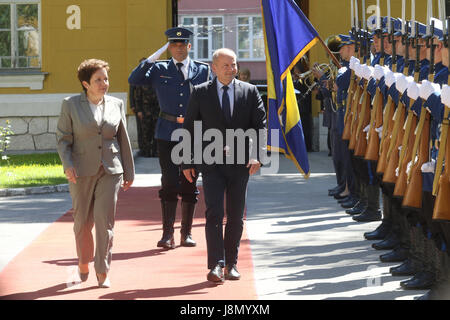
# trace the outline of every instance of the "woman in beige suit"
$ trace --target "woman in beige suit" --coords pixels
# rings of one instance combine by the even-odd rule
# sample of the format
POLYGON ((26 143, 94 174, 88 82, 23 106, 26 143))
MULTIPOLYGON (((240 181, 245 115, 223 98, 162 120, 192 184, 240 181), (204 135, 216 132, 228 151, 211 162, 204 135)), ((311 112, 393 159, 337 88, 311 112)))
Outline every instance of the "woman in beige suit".
POLYGON ((82 62, 78 69, 78 78, 81 83, 83 90, 81 94, 63 99, 57 130, 57 147, 69 185, 74 211, 74 229, 77 253, 79 261, 79 273, 81 281, 86 281, 89 273, 89 262, 93 259, 99 287, 110 287, 110 282, 107 275, 111 265, 114 221, 118 192, 121 185, 125 191, 131 186, 134 179, 134 165, 130 142, 126 128, 125 107, 122 100, 106 95, 109 85, 108 73, 109 67, 107 62, 95 59, 90 59, 82 62), (95 224, 96 232, 96 246, 94 259, 94 242, 92 234, 92 229, 95 224))

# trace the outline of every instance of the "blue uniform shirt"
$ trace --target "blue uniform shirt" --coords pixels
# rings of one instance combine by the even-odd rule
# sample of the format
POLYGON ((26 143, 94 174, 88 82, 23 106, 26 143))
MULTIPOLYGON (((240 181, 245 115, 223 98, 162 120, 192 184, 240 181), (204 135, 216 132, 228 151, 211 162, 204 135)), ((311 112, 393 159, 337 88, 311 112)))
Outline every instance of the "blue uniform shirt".
MULTIPOLYGON (((188 78, 183 80, 173 59, 150 63, 145 60, 133 70, 128 79, 130 85, 143 85, 150 86, 155 90, 161 111, 176 117, 185 115, 190 95, 194 85, 198 85, 212 79, 209 65, 205 63, 189 59, 188 78)), ((170 121, 162 118, 158 118, 155 130, 155 138, 170 141, 172 133, 175 129, 182 128, 182 124, 170 121)))
POLYGON ((342 104, 344 107, 338 109, 337 114, 337 129, 339 134, 342 135, 344 128, 344 119, 347 106, 346 105, 346 100, 350 83, 351 77, 351 70, 349 67, 349 61, 342 61, 342 67, 347 67, 346 71, 337 75, 336 79, 337 91, 337 95, 336 99, 338 104, 342 104))

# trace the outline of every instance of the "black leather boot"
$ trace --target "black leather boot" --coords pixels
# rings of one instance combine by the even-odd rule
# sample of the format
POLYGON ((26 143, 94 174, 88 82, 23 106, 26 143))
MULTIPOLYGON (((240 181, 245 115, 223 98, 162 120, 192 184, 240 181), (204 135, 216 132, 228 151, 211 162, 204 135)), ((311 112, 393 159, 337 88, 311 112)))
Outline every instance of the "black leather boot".
POLYGON ((368 240, 383 240, 389 233, 391 229, 391 223, 390 221, 382 220, 382 223, 373 231, 364 233, 364 237, 368 240))
POLYGON ((163 234, 161 240, 157 242, 157 247, 160 247, 168 249, 175 249, 174 232, 174 225, 176 214, 177 205, 178 201, 161 201, 162 214, 163 234))
POLYGON ((183 201, 181 203, 182 212, 181 231, 181 238, 180 245, 186 247, 192 247, 196 246, 196 242, 192 239, 191 234, 192 225, 193 221, 193 217, 195 212, 195 207, 196 205, 197 204, 183 201))
POLYGON ((363 200, 359 200, 354 207, 351 208, 346 210, 345 212, 350 215, 361 214, 367 207, 367 203, 363 200))

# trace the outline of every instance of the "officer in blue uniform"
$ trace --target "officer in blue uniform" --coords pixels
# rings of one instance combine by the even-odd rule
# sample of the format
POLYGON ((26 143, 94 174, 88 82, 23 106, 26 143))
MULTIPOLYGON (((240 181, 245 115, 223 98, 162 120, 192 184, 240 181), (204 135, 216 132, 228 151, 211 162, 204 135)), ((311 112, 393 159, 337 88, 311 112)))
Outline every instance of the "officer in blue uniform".
POLYGON ((179 141, 172 141, 171 136, 174 130, 181 128, 191 92, 194 86, 212 79, 209 64, 190 59, 188 54, 191 47, 189 38, 193 33, 187 29, 177 27, 168 29, 165 33, 168 38, 168 43, 154 54, 137 66, 130 75, 128 80, 131 85, 147 85, 152 87, 156 92, 160 108, 160 112, 155 131, 160 166, 162 175, 159 193, 162 211, 163 235, 157 246, 168 249, 175 249, 174 232, 174 225, 178 200, 178 196, 181 196, 182 219, 181 224, 181 238, 180 245, 191 247, 197 245, 191 236, 192 223, 199 191, 196 186, 196 179, 191 183, 187 181, 178 165, 174 164, 171 158, 171 151, 179 141), (156 60, 167 48, 172 57, 170 60, 156 60))

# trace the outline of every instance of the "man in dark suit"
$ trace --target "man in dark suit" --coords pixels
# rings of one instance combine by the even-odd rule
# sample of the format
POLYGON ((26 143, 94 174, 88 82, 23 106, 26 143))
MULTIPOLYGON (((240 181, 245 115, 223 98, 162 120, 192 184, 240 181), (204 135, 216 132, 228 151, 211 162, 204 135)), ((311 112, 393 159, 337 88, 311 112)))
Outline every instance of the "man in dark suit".
MULTIPOLYGON (((215 160, 211 163, 204 160, 200 167, 203 179, 206 209, 206 224, 205 229, 207 245, 209 272, 206 279, 213 282, 220 282, 240 279, 240 275, 236 267, 238 255, 238 251, 243 229, 243 219, 246 197, 246 192, 249 176, 257 172, 261 165, 260 158, 264 155, 266 143, 266 115, 263 103, 256 86, 234 79, 237 72, 236 55, 232 50, 223 48, 216 51, 213 56, 212 69, 216 76, 213 80, 195 87, 191 95, 183 127, 189 131, 191 144, 198 141, 198 137, 194 137, 194 121, 201 121, 203 132, 210 129, 219 130, 223 138, 223 148, 215 156, 215 160), (226 133, 235 133, 234 141, 238 140, 238 130, 260 132, 255 142, 247 136, 244 147, 240 148, 234 143, 226 140, 226 133), (224 194, 226 199, 226 208, 227 220, 224 236, 222 226, 224 214, 224 194), (242 156, 244 161, 235 161, 242 156), (225 275, 223 270, 225 266, 225 275)), ((184 175, 188 181, 193 181, 196 177, 195 163, 191 161, 182 165, 184 175)))

